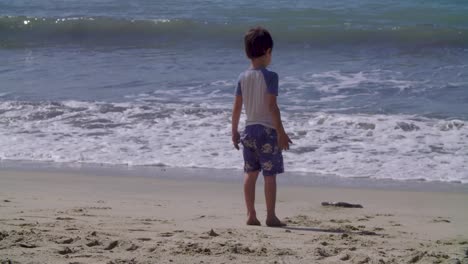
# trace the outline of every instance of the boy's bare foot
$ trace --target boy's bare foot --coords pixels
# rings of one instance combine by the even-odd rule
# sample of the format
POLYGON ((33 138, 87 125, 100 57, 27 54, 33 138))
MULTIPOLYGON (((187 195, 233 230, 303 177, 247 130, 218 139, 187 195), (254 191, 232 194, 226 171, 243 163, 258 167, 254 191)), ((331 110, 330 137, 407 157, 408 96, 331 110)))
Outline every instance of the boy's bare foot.
POLYGON ((249 217, 249 218, 246 223, 247 225, 260 226, 261 226, 261 223, 260 222, 256 217, 252 218, 249 217))
POLYGON ((275 216, 272 218, 267 218, 266 223, 267 226, 272 227, 282 227, 287 226, 287 224, 282 222, 275 216))

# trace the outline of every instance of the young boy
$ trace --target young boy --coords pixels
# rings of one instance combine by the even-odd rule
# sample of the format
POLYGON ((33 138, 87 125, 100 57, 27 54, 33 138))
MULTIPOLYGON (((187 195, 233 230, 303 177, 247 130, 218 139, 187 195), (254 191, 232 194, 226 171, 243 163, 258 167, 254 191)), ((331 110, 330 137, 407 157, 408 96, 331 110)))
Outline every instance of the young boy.
POLYGON ((279 109, 277 105, 278 87, 278 74, 265 69, 271 62, 273 43, 271 36, 267 30, 260 27, 250 29, 245 35, 244 40, 246 56, 252 61, 249 69, 240 74, 236 90, 232 116, 232 141, 235 148, 239 150, 239 143, 243 144, 244 170, 245 174, 244 185, 244 193, 248 216, 247 225, 261 225, 257 218, 254 205, 256 181, 260 171, 263 170, 265 185, 265 193, 267 212, 266 226, 286 226, 278 218, 275 213, 276 191, 276 175, 284 172, 282 150, 288 150, 291 142, 283 127, 279 109), (242 134, 242 138, 238 131, 238 126, 243 103, 247 117, 245 129, 242 134))

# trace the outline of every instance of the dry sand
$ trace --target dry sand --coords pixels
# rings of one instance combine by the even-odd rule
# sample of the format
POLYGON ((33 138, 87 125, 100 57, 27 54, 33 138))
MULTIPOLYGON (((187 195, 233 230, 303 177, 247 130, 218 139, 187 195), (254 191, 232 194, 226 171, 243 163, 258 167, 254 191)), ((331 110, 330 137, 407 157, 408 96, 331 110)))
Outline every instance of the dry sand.
POLYGON ((406 191, 319 187, 279 186, 277 214, 289 224, 287 228, 269 228, 264 225, 265 208, 261 181, 257 190, 257 213, 264 226, 258 227, 246 226, 241 183, 212 182, 204 180, 173 180, 145 177, 106 176, 75 173, 0 171, 0 263, 231 263, 468 263, 468 193, 406 191), (321 206, 321 201, 343 201, 362 204, 364 208, 338 208, 321 206))

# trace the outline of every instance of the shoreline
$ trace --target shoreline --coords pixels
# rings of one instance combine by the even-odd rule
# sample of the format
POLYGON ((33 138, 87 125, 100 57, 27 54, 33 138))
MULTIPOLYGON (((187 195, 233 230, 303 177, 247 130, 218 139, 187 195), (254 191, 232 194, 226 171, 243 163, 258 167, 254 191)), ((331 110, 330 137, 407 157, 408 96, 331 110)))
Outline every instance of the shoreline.
MULTIPOLYGON (((103 176, 110 175, 126 177, 148 177, 153 178, 181 180, 188 179, 195 179, 205 181, 210 181, 234 183, 243 181, 243 174, 242 170, 230 169, 169 167, 163 166, 138 166, 95 164, 61 163, 49 162, 15 161, 6 161, 4 160, 0 162, 0 172, 4 171, 23 172, 41 172, 68 173, 103 176)), ((351 188, 385 190, 395 190, 418 191, 468 193, 468 183, 435 181, 429 181, 422 179, 396 180, 398 179, 383 179, 364 177, 342 177, 335 175, 326 175, 314 173, 296 172, 290 172, 286 172, 277 176, 278 183, 286 186, 325 187, 351 188)), ((259 181, 263 181, 261 176, 259 181)))

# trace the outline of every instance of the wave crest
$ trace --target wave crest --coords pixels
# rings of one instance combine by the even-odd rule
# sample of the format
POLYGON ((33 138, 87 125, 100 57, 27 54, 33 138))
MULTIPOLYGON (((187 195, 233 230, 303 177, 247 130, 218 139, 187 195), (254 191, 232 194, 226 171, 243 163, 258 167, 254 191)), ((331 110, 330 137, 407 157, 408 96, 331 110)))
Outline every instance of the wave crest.
MULTIPOLYGON (((17 16, 0 17, 0 47, 46 46, 51 44, 62 45, 86 45, 142 46, 155 47, 171 44, 184 44, 196 42, 215 43, 221 43, 225 45, 238 45, 244 32, 250 25, 241 23, 212 23, 186 19, 170 19, 136 20, 99 17, 51 18, 45 18, 17 16)), ((437 27, 433 25, 396 26, 370 26, 352 25, 346 22, 340 25, 316 24, 312 21, 292 27, 283 23, 266 22, 265 24, 272 32, 277 40, 287 45, 317 46, 326 45, 386 45, 426 47, 468 47, 468 29, 447 27, 437 27)))

